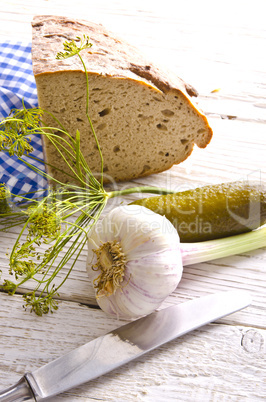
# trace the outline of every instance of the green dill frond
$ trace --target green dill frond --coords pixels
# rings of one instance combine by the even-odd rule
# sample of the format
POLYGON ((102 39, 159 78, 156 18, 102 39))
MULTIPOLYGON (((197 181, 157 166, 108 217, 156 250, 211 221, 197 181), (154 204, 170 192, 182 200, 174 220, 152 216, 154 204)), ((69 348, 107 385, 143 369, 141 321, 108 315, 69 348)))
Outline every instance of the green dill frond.
POLYGON ((17 289, 17 285, 13 282, 9 280, 4 280, 3 284, 0 288, 4 290, 3 291, 7 292, 9 295, 13 295, 16 291, 17 289))
POLYGON ((33 152, 33 148, 30 143, 32 134, 36 134, 40 125, 40 119, 44 112, 39 108, 26 109, 26 108, 23 102, 23 109, 21 110, 13 109, 8 117, 0 123, 0 151, 8 152, 10 156, 18 155, 16 156, 21 157, 24 155, 27 155, 32 152, 33 152))
POLYGON ((28 209, 28 213, 30 218, 28 228, 29 233, 28 235, 29 237, 40 238, 46 243, 51 240, 57 238, 60 232, 60 221, 59 217, 57 213, 57 207, 52 204, 47 205, 47 203, 42 203, 37 206, 30 206, 28 209))
POLYGON ((35 258, 37 253, 32 241, 29 239, 22 244, 17 241, 16 249, 12 251, 9 264, 10 266, 9 272, 12 276, 14 274, 16 279, 23 276, 29 278, 33 276, 36 272, 36 264, 32 258, 35 258))
POLYGON ((5 183, 0 183, 0 200, 9 199, 11 194, 9 189, 8 188, 5 183))
POLYGON ((78 54, 83 50, 92 46, 92 43, 89 42, 89 36, 83 35, 83 38, 79 37, 76 37, 76 39, 71 41, 67 41, 63 42, 64 52, 58 52, 55 58, 60 60, 68 58, 78 54), (77 42, 81 44, 78 47, 77 42))
POLYGON ((59 294, 55 292, 43 297, 37 296, 36 295, 35 291, 33 291, 23 295, 25 302, 24 306, 25 310, 29 307, 31 312, 35 312, 37 316, 41 316, 50 312, 52 313, 56 310, 58 309, 58 301, 54 299, 55 296, 59 297, 59 294))
MULTIPOLYGON (((9 203, 11 195, 10 191, 4 183, 0 183, 0 216, 4 214, 7 214, 11 209, 9 203)), ((1 222, 1 218, 0 219, 0 223, 1 222)))
MULTIPOLYGON (((30 129, 34 128, 39 125, 41 117, 43 116, 44 112, 44 110, 38 107, 26 109, 24 102, 22 100, 23 108, 19 110, 17 109, 12 109, 10 113, 11 117, 19 120, 23 120, 23 122, 22 127, 26 128, 26 132, 30 127, 30 129)), ((20 127, 20 125, 17 126, 20 127)))

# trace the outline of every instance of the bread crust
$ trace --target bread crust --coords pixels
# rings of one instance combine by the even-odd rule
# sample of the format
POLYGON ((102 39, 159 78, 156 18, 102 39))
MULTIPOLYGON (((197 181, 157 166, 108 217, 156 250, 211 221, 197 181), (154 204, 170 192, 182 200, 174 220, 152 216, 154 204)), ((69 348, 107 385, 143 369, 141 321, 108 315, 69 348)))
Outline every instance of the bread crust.
POLYGON ((88 27, 88 22, 81 20, 73 20, 66 17, 54 16, 35 16, 32 23, 33 31, 33 53, 39 52, 39 60, 35 60, 33 67, 34 75, 50 72, 64 71, 83 70, 82 65, 78 58, 71 58, 60 61, 55 58, 63 42, 73 40, 82 33, 88 35, 93 44, 93 48, 83 51, 82 55, 89 72, 94 73, 139 80, 140 78, 151 83, 163 92, 173 89, 185 92, 190 96, 198 96, 197 91, 190 85, 186 83, 179 77, 169 77, 169 71, 167 75, 154 66, 151 62, 146 60, 143 56, 136 48, 120 39, 100 25, 90 22, 88 27))

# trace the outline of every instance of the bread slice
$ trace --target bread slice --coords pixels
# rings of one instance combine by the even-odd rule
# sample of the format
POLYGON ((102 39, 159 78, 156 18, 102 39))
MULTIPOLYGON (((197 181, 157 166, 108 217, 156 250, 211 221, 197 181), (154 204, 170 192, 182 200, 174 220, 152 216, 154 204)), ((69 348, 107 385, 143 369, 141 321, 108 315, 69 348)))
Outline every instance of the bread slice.
MULTIPOLYGON (((89 113, 102 150, 104 163, 105 181, 112 180, 120 181, 134 179, 163 171, 183 161, 191 154, 194 143, 201 148, 205 148, 212 138, 212 131, 206 118, 192 102, 191 97, 197 95, 196 91, 177 77, 162 71, 149 62, 133 47, 107 31, 103 26, 81 20, 73 20, 65 17, 51 16, 36 16, 32 23, 33 34, 32 49, 33 70, 36 81, 38 97, 40 107, 53 113, 70 133, 74 136, 78 128, 81 134, 82 151, 93 173, 100 172, 100 156, 86 117, 86 80, 82 64, 77 56, 62 60, 56 60, 56 54, 63 49, 63 42, 72 40, 79 36, 88 35, 93 46, 81 52, 89 74, 89 113)), ((62 172, 63 167, 62 159, 52 145, 45 141, 45 151, 47 162, 60 169, 60 171, 50 167, 50 173, 58 180, 65 182, 69 181, 68 176, 62 172)), ((48 118, 46 123, 54 125, 54 121, 48 118)))

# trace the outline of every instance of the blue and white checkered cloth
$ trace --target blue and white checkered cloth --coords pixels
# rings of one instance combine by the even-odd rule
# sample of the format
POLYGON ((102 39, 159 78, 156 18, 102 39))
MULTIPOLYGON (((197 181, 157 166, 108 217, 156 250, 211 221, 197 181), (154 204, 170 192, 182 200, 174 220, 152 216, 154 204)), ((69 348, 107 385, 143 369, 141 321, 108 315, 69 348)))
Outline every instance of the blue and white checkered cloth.
MULTIPOLYGON (((0 44, 0 120, 8 116, 12 109, 22 109, 22 99, 26 108, 29 108, 38 106, 37 92, 32 69, 31 52, 31 44, 7 42, 0 44)), ((15 157, 11 157, 4 152, 0 152, 0 183, 5 183, 13 194, 17 195, 21 194, 30 193, 27 198, 33 198, 37 191, 47 188, 47 180, 29 168, 15 157)), ((34 151, 31 155, 39 159, 43 160, 42 142, 39 135, 31 136, 31 141, 34 151)), ((30 158, 28 161, 42 170, 46 170, 43 163, 32 161, 30 158)))

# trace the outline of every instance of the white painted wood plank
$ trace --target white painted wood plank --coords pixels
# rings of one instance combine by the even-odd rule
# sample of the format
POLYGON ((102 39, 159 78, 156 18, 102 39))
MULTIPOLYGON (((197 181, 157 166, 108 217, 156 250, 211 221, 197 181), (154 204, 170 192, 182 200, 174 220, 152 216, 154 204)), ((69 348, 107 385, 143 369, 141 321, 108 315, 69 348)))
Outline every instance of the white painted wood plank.
MULTIPOLYGON (((210 183, 250 178, 266 181, 265 158, 266 145, 265 128, 265 90, 266 60, 263 52, 266 42, 264 0, 254 0, 251 7, 249 2, 225 0, 218 8, 211 0, 193 1, 158 2, 137 0, 133 2, 99 0, 95 2, 75 1, 75 5, 61 0, 1 0, 0 19, 0 40, 32 40, 30 23, 34 14, 48 14, 67 15, 99 22, 139 47, 150 57, 164 66, 173 70, 199 90, 199 105, 207 114, 215 134, 210 145, 204 150, 196 149, 188 160, 166 172, 133 182, 120 184, 119 188, 147 184, 180 190, 210 183), (179 12, 173 12, 173 3, 179 12), (210 93, 220 87, 220 92, 210 93)), ((237 288, 249 290, 253 299, 252 306, 170 344, 129 365, 106 376, 57 398, 58 401, 171 401, 265 401, 266 366, 265 361, 266 298, 265 282, 266 248, 260 250, 185 268, 182 280, 176 291, 165 301, 164 306, 194 298, 209 293, 237 288)), ((23 310, 21 296, 10 297, 0 292, 0 384, 7 387, 27 370, 31 370, 73 348, 120 325, 120 321, 112 319, 99 310, 89 308, 78 303, 95 304, 94 292, 85 272, 86 252, 84 251, 70 278, 62 289, 60 307, 57 313, 40 318, 23 310)), ((15 239, 16 229, 7 234, 0 234, 0 267, 3 271, 2 280, 6 277, 8 262, 5 252, 15 239)), ((117 205, 122 199, 117 199, 110 204, 107 210, 117 205)), ((138 195, 130 195, 123 202, 132 201, 138 195)))
MULTIPOLYGON (((133 401, 184 401, 245 400, 259 401, 266 397, 265 380, 266 359, 265 354, 266 331, 252 327, 211 324, 178 339, 119 369, 100 378, 53 399, 53 401, 133 401)), ((21 377, 25 371, 33 370, 61 355, 121 325, 124 322, 109 318, 100 310, 91 309, 71 302, 64 302, 60 315, 48 315, 42 318, 22 312, 18 306, 20 302, 17 296, 10 298, 0 293, 1 310, 0 317, 1 332, 0 341, 0 382, 3 387, 10 385, 21 377)))

